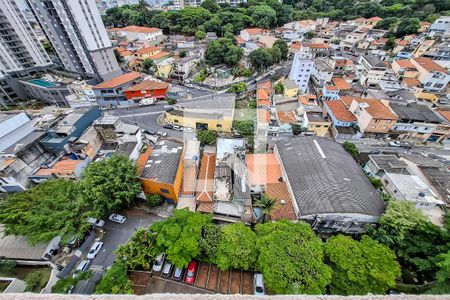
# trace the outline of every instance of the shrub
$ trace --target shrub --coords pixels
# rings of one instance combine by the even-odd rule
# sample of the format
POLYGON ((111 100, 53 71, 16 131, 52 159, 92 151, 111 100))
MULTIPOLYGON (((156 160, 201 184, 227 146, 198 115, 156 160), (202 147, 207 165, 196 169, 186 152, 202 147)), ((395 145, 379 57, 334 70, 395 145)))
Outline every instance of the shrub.
POLYGON ((148 206, 150 207, 154 207, 158 206, 162 203, 163 199, 161 195, 155 194, 150 194, 146 196, 148 206))

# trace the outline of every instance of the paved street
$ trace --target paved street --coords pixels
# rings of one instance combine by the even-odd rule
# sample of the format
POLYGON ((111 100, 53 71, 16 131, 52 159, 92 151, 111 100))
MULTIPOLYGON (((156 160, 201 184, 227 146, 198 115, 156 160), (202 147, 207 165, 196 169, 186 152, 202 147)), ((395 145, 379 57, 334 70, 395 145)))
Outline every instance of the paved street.
POLYGON ((102 239, 104 243, 103 248, 93 261, 91 265, 106 268, 114 263, 115 256, 113 252, 116 250, 119 245, 126 243, 133 233, 138 229, 142 227, 148 227, 153 223, 162 219, 158 216, 146 213, 142 210, 134 208, 119 212, 127 217, 127 220, 122 224, 115 223, 108 220, 107 219, 104 227, 105 233, 102 239))

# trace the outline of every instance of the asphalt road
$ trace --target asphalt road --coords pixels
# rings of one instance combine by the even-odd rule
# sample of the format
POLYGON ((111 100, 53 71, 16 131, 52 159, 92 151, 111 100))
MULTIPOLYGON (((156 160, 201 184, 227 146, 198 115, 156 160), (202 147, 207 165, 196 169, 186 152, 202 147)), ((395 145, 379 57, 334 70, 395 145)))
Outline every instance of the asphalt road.
POLYGON ((143 227, 146 228, 157 221, 161 220, 163 219, 153 214, 149 214, 139 209, 129 209, 118 213, 126 216, 127 220, 122 224, 115 223, 105 219, 104 231, 105 230, 102 240, 104 244, 102 249, 92 262, 93 269, 100 267, 105 269, 113 264, 115 257, 113 252, 117 249, 119 245, 126 243, 133 233, 138 229, 143 227))

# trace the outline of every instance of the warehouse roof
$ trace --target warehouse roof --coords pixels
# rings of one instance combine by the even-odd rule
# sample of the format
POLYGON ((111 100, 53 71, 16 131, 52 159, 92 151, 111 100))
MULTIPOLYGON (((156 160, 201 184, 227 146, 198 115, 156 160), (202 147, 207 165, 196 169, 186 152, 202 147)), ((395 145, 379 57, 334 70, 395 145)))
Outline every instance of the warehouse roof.
POLYGON ((298 137, 291 139, 277 142, 276 146, 284 169, 287 175, 287 179, 299 208, 301 216, 319 214, 331 214, 335 213, 348 214, 362 214, 372 216, 380 216, 384 210, 384 204, 360 167, 350 155, 345 151, 341 145, 329 139, 316 137, 298 137))
POLYGON ((394 103, 390 104, 391 109, 395 112, 400 119, 406 120, 410 120, 418 122, 441 123, 442 119, 428 107, 428 106, 416 103, 409 103, 405 105, 394 103))

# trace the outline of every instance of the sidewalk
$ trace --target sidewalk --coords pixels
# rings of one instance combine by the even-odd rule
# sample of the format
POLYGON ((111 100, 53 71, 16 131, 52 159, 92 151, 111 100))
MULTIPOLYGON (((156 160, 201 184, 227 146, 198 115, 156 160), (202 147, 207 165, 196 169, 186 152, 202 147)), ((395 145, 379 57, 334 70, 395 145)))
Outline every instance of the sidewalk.
POLYGON ((52 269, 49 280, 46 286, 42 289, 41 294, 50 294, 51 292, 52 287, 54 286, 59 279, 57 276, 57 275, 59 272, 58 270, 52 269))

